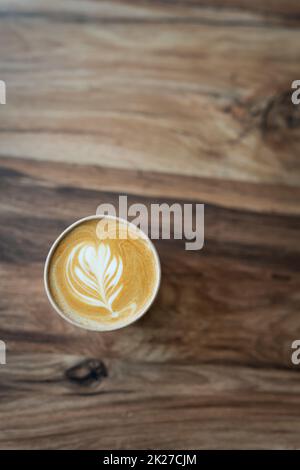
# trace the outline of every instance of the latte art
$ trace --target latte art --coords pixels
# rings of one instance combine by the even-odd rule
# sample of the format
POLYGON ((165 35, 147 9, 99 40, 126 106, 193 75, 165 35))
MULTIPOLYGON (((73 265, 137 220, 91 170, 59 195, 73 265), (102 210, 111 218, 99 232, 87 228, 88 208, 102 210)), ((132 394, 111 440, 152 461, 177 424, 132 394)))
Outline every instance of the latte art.
MULTIPOLYGON (((123 287, 120 281, 123 271, 123 263, 121 258, 112 257, 109 245, 102 242, 96 247, 87 243, 81 243, 72 250, 68 258, 66 276, 69 287, 74 296, 86 303, 93 306, 103 307, 109 311, 113 317, 119 317, 119 312, 114 311, 112 306, 114 301, 120 293, 123 287)), ((136 304, 132 303, 130 308, 133 312, 136 308, 136 304)))
POLYGON ((83 326, 101 330, 118 328, 134 321, 153 299, 159 282, 159 267, 156 255, 148 239, 141 231, 135 230, 124 221, 116 220, 119 236, 113 239, 106 239, 99 228, 99 220, 93 219, 81 223, 63 237, 53 252, 48 271, 49 289, 56 307, 71 320, 78 322, 83 326), (134 237, 125 238, 120 235, 130 228, 134 232, 134 237))

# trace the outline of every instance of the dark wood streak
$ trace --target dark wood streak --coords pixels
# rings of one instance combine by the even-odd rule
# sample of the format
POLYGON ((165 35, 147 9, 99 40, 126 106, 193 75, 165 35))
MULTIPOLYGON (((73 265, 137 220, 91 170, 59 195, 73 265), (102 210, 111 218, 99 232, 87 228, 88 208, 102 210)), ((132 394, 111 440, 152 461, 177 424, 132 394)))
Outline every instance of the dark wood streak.
MULTIPOLYGON (((213 1, 189 0, 152 0, 134 1, 110 0, 114 7, 114 11, 109 16, 105 11, 102 13, 101 4, 97 5, 98 11, 93 10, 94 15, 91 16, 86 13, 82 13, 82 9, 77 12, 75 3, 73 11, 61 9, 56 11, 52 9, 48 9, 39 10, 38 5, 30 10, 26 11, 19 9, 6 8, 0 11, 0 17, 17 19, 19 18, 42 19, 78 23, 91 23, 95 21, 111 24, 129 23, 133 24, 140 23, 161 24, 171 22, 191 22, 200 21, 196 17, 203 12, 212 11, 217 16, 227 12, 240 15, 252 13, 258 17, 254 25, 259 27, 259 20, 264 23, 264 26, 271 24, 274 19, 279 19, 283 22, 292 23, 299 21, 300 15, 299 7, 294 0, 280 0, 266 5, 258 0, 246 3, 242 0, 211 0, 213 1), (134 5, 141 9, 145 9, 145 15, 132 15, 134 5), (156 14, 149 18, 148 11, 149 7, 156 14), (121 8, 124 6, 131 6, 131 9, 121 8)), ((247 21, 240 20, 242 25, 247 25, 247 21)), ((248 21, 249 25, 253 25, 254 21, 248 21)), ((226 19, 227 24, 231 23, 227 17, 226 19)))
POLYGON ((140 25, 145 26, 184 25, 208 26, 215 27, 221 26, 231 28, 235 27, 256 28, 297 28, 296 24, 300 21, 300 16, 281 15, 279 18, 283 20, 278 25, 278 21, 263 18, 250 20, 243 19, 231 20, 228 19, 225 21, 221 18, 217 20, 206 18, 185 17, 185 16, 178 17, 166 16, 159 18, 137 17, 139 18, 121 17, 99 17, 77 14, 70 14, 58 12, 52 12, 36 11, 28 12, 6 11, 0 11, 0 21, 34 20, 39 20, 53 23, 87 25, 101 25, 101 27, 107 27, 115 25, 140 25))

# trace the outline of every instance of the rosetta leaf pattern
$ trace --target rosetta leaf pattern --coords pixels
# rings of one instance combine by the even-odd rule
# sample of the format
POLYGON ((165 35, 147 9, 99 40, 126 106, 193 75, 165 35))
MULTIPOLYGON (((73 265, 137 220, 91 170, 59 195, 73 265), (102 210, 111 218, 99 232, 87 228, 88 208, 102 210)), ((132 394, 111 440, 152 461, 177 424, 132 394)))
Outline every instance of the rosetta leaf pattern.
POLYGON ((70 253, 67 263, 67 280, 73 294, 82 301, 92 306, 101 307, 106 309, 110 312, 112 316, 118 316, 118 312, 114 312, 113 304, 121 292, 123 288, 121 281, 123 270, 123 263, 121 257, 113 256, 109 245, 101 242, 98 247, 91 244, 84 243, 78 244, 74 250, 70 253))

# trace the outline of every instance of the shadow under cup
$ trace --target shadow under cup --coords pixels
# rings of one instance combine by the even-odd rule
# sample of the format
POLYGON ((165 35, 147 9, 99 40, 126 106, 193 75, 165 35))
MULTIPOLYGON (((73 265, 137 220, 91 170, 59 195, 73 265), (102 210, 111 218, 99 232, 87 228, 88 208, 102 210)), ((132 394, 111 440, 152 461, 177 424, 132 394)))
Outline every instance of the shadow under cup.
POLYGON ((45 289, 50 302, 54 309, 66 320, 77 326, 94 331, 110 331, 124 327, 132 323, 142 316, 149 308, 153 302, 159 289, 161 273, 158 254, 153 244, 146 234, 134 225, 117 217, 97 215, 81 219, 66 229, 53 244, 46 259, 44 274, 45 289))

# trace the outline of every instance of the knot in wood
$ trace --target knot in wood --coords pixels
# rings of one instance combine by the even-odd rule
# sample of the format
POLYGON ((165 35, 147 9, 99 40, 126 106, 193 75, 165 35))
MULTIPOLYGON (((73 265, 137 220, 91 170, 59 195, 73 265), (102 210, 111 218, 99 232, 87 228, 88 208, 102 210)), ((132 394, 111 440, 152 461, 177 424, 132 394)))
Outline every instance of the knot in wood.
POLYGON ((72 383, 82 386, 91 386, 99 383, 108 376, 107 368, 103 362, 95 359, 87 359, 66 370, 65 375, 68 380, 72 383))

